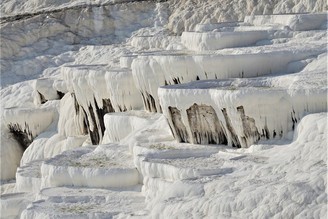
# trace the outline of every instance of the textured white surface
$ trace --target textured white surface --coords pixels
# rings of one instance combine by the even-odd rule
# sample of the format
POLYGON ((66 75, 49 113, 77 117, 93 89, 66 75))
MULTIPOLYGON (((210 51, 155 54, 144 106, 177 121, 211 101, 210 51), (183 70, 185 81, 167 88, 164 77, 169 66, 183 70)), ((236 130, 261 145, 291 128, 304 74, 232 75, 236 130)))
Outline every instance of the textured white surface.
POLYGON ((25 208, 33 201, 34 197, 35 196, 31 193, 9 193, 11 194, 7 194, 1 195, 0 206, 1 215, 0 216, 2 218, 14 219, 18 217, 25 208))
POLYGON ((256 31, 246 31, 224 32, 207 32, 203 33, 193 32, 183 32, 181 38, 182 43, 189 49, 197 51, 212 50, 216 50, 226 48, 246 46, 252 45, 261 40, 268 39, 269 37, 269 32, 264 30, 258 30, 256 31))
MULTIPOLYGON (((110 218, 127 218, 131 217, 148 218, 323 218, 327 217, 327 136, 327 113, 312 114, 301 119, 307 112, 326 111, 326 101, 327 83, 326 79, 326 24, 321 25, 324 15, 318 19, 310 15, 292 15, 252 17, 247 18, 254 26, 244 23, 216 24, 222 21, 241 21, 247 15, 272 14, 317 11, 325 11, 326 2, 322 0, 264 0, 258 1, 172 0, 163 3, 147 2, 137 2, 98 7, 94 5, 73 9, 66 8, 76 4, 90 4, 84 1, 22 1, 4 0, 0 6, 1 16, 5 15, 43 10, 61 9, 30 17, 16 17, 14 21, 1 21, 1 87, 1 115, 6 115, 8 121, 22 121, 28 119, 29 124, 41 124, 41 128, 32 128, 38 135, 24 153, 16 181, 1 181, 1 192, 11 193, 1 197, 1 214, 8 218, 19 218, 23 208, 22 218, 110 218), (91 140, 87 135, 86 124, 91 114, 86 116, 71 94, 74 85, 79 94, 79 102, 87 108, 96 101, 101 106, 103 97, 113 99, 113 107, 121 111, 125 105, 138 103, 139 110, 142 106, 140 90, 151 107, 159 107, 157 96, 159 86, 170 84, 215 78, 215 74, 226 79, 202 81, 160 88, 160 97, 165 95, 164 104, 172 104, 186 109, 196 101, 200 103, 205 102, 214 106, 225 105, 239 135, 242 129, 239 115, 235 111, 240 102, 244 105, 245 114, 256 118, 256 128, 264 125, 266 116, 270 127, 286 130, 287 141, 276 138, 252 144, 252 139, 248 142, 249 148, 237 150, 226 146, 195 145, 175 142, 166 117, 162 114, 152 114, 141 111, 108 114, 104 141, 119 141, 119 143, 90 148, 91 140), (187 51, 179 40, 182 31, 212 32, 207 34, 197 33, 201 36, 228 32, 235 35, 240 33, 270 31, 269 39, 261 40, 250 37, 252 46, 222 49, 203 52, 187 51), (299 126, 296 136, 292 139, 292 124, 279 117, 291 118, 284 106, 295 107, 294 124, 296 118, 299 126), (81 74, 73 74, 65 78, 60 72, 69 66, 80 66, 81 74), (38 98, 33 104, 33 93, 39 89, 48 101, 43 105, 38 98), (54 116, 51 125, 46 127, 45 109, 52 111, 54 116), (70 188, 64 187, 44 188, 37 196, 40 180, 45 186, 76 185, 70 188), (39 168, 33 161, 45 158, 43 169, 38 179, 39 168), (14 183, 18 189, 36 193, 17 194, 13 189, 14 183), (56 100, 56 90, 67 94, 60 100, 56 100), (268 73, 279 73, 265 77, 248 79, 268 73), (124 186, 139 184, 143 178, 142 192, 139 185, 132 188, 124 186), (112 191, 92 188, 114 186, 112 191), (132 64, 134 58, 139 61, 138 65, 132 64), (112 74, 105 73, 112 70, 112 74)), ((1 180, 14 177, 22 152, 4 127, 1 131, 1 180)), ((185 43, 187 47, 198 46, 198 38, 193 45, 185 43)), ((240 42, 235 41, 230 45, 237 46, 240 42)))
MULTIPOLYGON (((150 202, 149 208, 152 209, 152 217, 204 217, 247 217, 251 218, 266 217, 301 217, 323 218, 327 216, 326 200, 327 170, 326 163, 327 155, 326 151, 327 139, 327 113, 315 114, 304 117, 298 127, 293 143, 285 145, 254 145, 253 148, 268 146, 256 152, 237 150, 247 156, 242 156, 238 159, 230 158, 223 154, 223 158, 218 152, 218 159, 228 160, 224 166, 236 167, 235 172, 219 177, 203 178, 197 190, 195 186, 192 193, 186 194, 182 197, 178 195, 178 190, 173 196, 170 192, 175 191, 175 185, 160 183, 163 192, 154 198, 155 202, 150 202), (249 154, 266 157, 264 161, 254 159, 244 162, 249 154)), ((153 184, 146 183, 151 188, 156 188, 153 184)))
POLYGON ((144 197, 140 195, 138 188, 133 188, 129 191, 124 191, 104 189, 73 187, 59 187, 55 188, 47 188, 42 190, 40 195, 43 199, 33 202, 22 214, 21 218, 38 218, 42 219, 47 218, 74 218, 78 217, 83 218, 125 218, 133 216, 138 216, 143 217, 147 213, 144 209, 145 206, 144 201, 144 197))
POLYGON ((40 168, 43 161, 41 160, 35 160, 25 165, 18 168, 16 174, 16 189, 15 187, 16 192, 23 192, 38 193, 41 188, 41 177, 40 168))
POLYGON ((242 50, 236 54, 195 54, 154 55, 140 56, 132 61, 132 73, 136 83, 137 88, 142 91, 145 97, 149 94, 153 96, 157 112, 160 108, 158 100, 157 91, 159 86, 163 86, 167 84, 184 83, 197 80, 216 79, 222 79, 240 77, 254 77, 272 73, 282 72, 290 62, 304 59, 324 52, 323 47, 325 43, 322 36, 321 40, 310 46, 310 42, 307 51, 303 46, 299 45, 291 49, 286 49, 286 45, 279 45, 278 48, 267 47, 267 50, 259 52, 257 48, 251 48, 247 51, 242 50))
POLYGON ((255 16, 246 16, 245 18, 245 22, 254 25, 261 25, 269 23, 272 24, 278 24, 286 26, 293 30, 300 31, 311 30, 320 29, 326 27, 327 23, 327 14, 325 13, 319 13, 317 14, 301 14, 281 15, 275 16, 271 15, 255 16))
POLYGON ((96 148, 85 147, 65 152, 46 161, 42 164, 41 169, 42 180, 41 184, 41 188, 61 186, 70 186, 101 187, 125 187, 138 184, 139 180, 139 175, 133 164, 131 155, 129 155, 127 147, 122 146, 115 144, 110 145, 100 145, 96 148))
POLYGON ((0 137, 1 143, 0 158, 1 170, 0 175, 1 173, 1 180, 6 180, 13 179, 15 176, 16 170, 19 165, 20 161, 21 158, 23 154, 23 150, 22 148, 9 132, 6 128, 2 126, 1 131, 1 139, 0 137))
MULTIPOLYGON (((171 127, 174 127, 173 119, 169 111, 169 107, 176 107, 180 110, 183 124, 187 127, 189 141, 194 143, 195 140, 191 138, 192 134, 191 129, 186 110, 194 104, 212 106, 214 109, 219 120, 225 129, 225 133, 229 133, 229 128, 226 122, 222 110, 225 109, 242 147, 247 147, 257 141, 256 139, 250 139, 245 142, 241 139, 246 135, 240 113, 237 108, 242 105, 246 116, 255 120, 255 127, 261 135, 263 130, 268 130, 270 138, 274 137, 274 131, 277 136, 281 133, 280 137, 287 138, 289 133, 295 125, 293 120, 299 121, 305 114, 321 112, 327 110, 327 81, 325 78, 326 70, 324 66, 327 56, 324 55, 313 61, 312 65, 316 65, 318 70, 313 70, 305 68, 302 72, 288 76, 279 76, 267 78, 243 80, 241 79, 218 81, 220 80, 193 82, 189 84, 166 86, 159 89, 159 95, 163 112, 169 120, 171 127), (186 98, 189 95, 190 99, 186 98)), ((232 145, 231 137, 228 135, 228 144, 232 145)))

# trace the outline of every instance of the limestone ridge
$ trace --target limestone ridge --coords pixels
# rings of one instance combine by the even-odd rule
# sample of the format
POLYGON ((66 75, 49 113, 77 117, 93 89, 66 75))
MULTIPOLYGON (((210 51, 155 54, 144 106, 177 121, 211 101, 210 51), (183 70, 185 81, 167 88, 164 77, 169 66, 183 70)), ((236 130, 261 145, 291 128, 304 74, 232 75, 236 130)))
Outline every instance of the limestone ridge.
POLYGON ((48 10, 43 10, 31 13, 26 13, 9 16, 1 16, 0 19, 0 24, 9 23, 7 22, 12 22, 29 19, 39 15, 46 16, 52 16, 56 14, 57 13, 69 12, 70 13, 73 11, 80 11, 85 9, 90 10, 93 8, 97 8, 104 7, 112 5, 126 4, 136 2, 165 2, 168 0, 122 0, 118 1, 104 3, 92 4, 93 3, 73 6, 58 9, 48 10))

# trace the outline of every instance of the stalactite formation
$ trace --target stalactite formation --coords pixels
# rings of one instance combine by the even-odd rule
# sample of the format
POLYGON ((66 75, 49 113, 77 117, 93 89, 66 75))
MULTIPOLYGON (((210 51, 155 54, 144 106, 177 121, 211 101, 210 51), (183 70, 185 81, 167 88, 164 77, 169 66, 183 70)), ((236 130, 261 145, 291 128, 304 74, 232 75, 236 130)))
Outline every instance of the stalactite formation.
POLYGON ((147 92, 141 92, 142 97, 145 109, 151 112, 161 112, 161 109, 157 109, 156 106, 155 100, 152 95, 147 92))

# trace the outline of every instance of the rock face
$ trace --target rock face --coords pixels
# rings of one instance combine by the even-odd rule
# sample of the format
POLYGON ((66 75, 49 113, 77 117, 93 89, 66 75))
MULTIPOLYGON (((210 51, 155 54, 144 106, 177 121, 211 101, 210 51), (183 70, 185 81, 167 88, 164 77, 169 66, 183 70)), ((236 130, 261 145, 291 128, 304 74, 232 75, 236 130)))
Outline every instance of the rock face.
POLYGON ((56 112, 52 108, 46 107, 41 109, 25 108, 18 108, 6 109, 2 111, 2 122, 6 127, 3 131, 9 131, 21 146, 24 151, 39 134, 45 131, 51 124, 55 120, 56 116, 56 112))
POLYGON ((288 64, 295 61, 305 59, 323 52, 322 45, 315 46, 322 51, 313 50, 313 47, 306 50, 302 47, 297 48, 292 52, 287 50, 282 46, 278 46, 273 50, 268 46, 268 51, 264 53, 258 53, 254 48, 254 52, 246 50, 236 54, 214 54, 207 52, 199 54, 189 54, 178 52, 174 54, 163 54, 141 55, 132 62, 132 73, 138 90, 142 93, 145 103, 146 109, 155 112, 161 112, 161 107, 159 103, 157 92, 160 86, 191 82, 197 80, 220 79, 224 79, 237 77, 241 78, 256 77, 280 72, 287 68, 288 64))
POLYGON ((307 90, 295 90, 291 97, 287 90, 281 89, 278 90, 267 88, 266 91, 260 88, 254 89, 238 87, 231 90, 224 87, 213 85, 221 83, 213 81, 212 83, 199 81, 190 84, 166 86, 159 89, 159 95, 163 112, 167 117, 176 139, 181 142, 187 142, 201 144, 227 144, 231 146, 242 147, 248 147, 261 139, 279 139, 287 136, 289 132, 294 130, 296 124, 305 113, 310 113, 319 112, 327 110, 325 94, 327 89, 323 87, 315 91, 307 90), (203 103, 198 105, 194 103, 203 103))
POLYGON ((10 133, 12 134, 14 138, 21 146, 24 151, 32 142, 34 138, 29 128, 28 124, 25 123, 24 128, 22 128, 19 124, 15 123, 17 124, 8 124, 8 128, 10 133))
POLYGON ((2 19, 1 27, 2 31, 1 37, 1 50, 0 59, 7 60, 1 63, 3 81, 1 82, 2 86, 18 82, 16 78, 10 77, 14 74, 21 78, 26 75, 31 79, 35 79, 37 75, 42 74, 45 65, 57 67, 66 62, 75 60, 53 60, 46 55, 55 56, 61 53, 78 49, 79 45, 95 45, 99 44, 106 45, 123 42, 126 38, 131 36, 132 32, 144 27, 148 27, 152 25, 156 14, 154 10, 156 2, 152 1, 150 2, 143 1, 139 2, 132 2, 102 5, 87 5, 37 13, 30 16, 15 16, 10 18, 2 19), (43 65, 36 65, 32 63, 36 59, 40 61, 43 65), (19 67, 24 64, 24 68, 19 67))
POLYGON ((187 113, 188 121, 191 127, 192 139, 194 139, 195 143, 200 144, 227 144, 227 139, 221 124, 214 110, 211 106, 201 105, 195 104, 188 109, 187 108, 187 113))
POLYGON ((101 141, 105 131, 104 120, 104 115, 113 112, 120 112, 135 109, 140 109, 142 106, 141 98, 139 93, 133 83, 130 69, 111 68, 105 65, 75 65, 71 66, 62 67, 62 75, 66 82, 68 91, 74 96, 75 115, 82 117, 78 119, 83 121, 86 128, 90 136, 92 144, 99 144, 101 141))

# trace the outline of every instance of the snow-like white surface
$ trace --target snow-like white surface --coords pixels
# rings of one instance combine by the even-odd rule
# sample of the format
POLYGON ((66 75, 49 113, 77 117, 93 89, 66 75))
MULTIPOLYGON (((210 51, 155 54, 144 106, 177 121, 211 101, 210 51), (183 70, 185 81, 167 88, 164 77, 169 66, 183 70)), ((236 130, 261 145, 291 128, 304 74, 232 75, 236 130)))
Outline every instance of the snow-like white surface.
POLYGON ((189 0, 183 1, 175 0, 171 0, 169 6, 171 13, 168 22, 168 28, 176 33, 180 33, 184 31, 192 31, 197 24, 214 23, 230 21, 242 21, 246 15, 276 14, 316 12, 321 12, 325 11, 326 3, 322 0, 314 1, 316 0, 277 0, 269 1, 265 0, 255 1, 251 1, 235 0, 231 1, 219 0, 210 0, 205 2, 201 0, 189 0))
MULTIPOLYGON (((57 71, 59 66, 76 61, 80 58, 77 53, 85 53, 91 51, 79 51, 88 45, 120 43, 132 34, 132 32, 144 27, 148 27, 152 25, 158 12, 154 11, 154 7, 156 3, 152 2, 133 2, 126 4, 115 4, 111 5, 90 7, 87 5, 81 8, 73 8, 60 10, 24 17, 24 16, 13 21, 4 21, 1 25, 2 30, 1 39, 1 59, 2 79, 1 83, 2 87, 28 79, 36 79, 42 74, 51 74, 57 71)), ((107 61, 112 56, 108 53, 100 58, 107 61)), ((84 55, 84 58, 88 57, 90 62, 93 58, 84 55)), ((96 61, 99 57, 94 57, 96 61)))
POLYGON ((248 50, 241 51, 234 54, 186 54, 164 55, 154 55, 140 56, 132 61, 132 72, 138 89, 142 91, 145 100, 150 102, 149 93, 155 102, 145 109, 156 111, 160 111, 160 106, 158 101, 157 92, 159 86, 170 84, 183 83, 193 81, 198 79, 202 80, 207 79, 221 79, 239 77, 254 77, 272 73, 282 72, 287 66, 291 62, 304 59, 324 52, 325 38, 322 36, 321 40, 313 42, 308 42, 308 47, 304 47, 304 44, 296 46, 292 49, 286 49, 286 45, 282 44, 276 48, 269 46, 260 53, 256 47, 248 50))
POLYGON ((6 219, 4 218, 12 219, 19 218, 19 216, 24 209, 33 201, 34 197, 34 195, 30 193, 12 193, 8 194, 5 194, 1 195, 0 202, 0 211, 1 213, 0 218, 6 219))
POLYGON ((136 36, 131 38, 130 41, 131 46, 132 46, 138 49, 139 50, 160 49, 163 49, 170 48, 169 45, 175 42, 179 42, 180 41, 180 37, 176 36, 167 36, 163 35, 161 36, 136 36))
POLYGON ((56 89, 54 87, 55 80, 47 78, 44 78, 42 79, 35 80, 34 85, 34 101, 35 105, 43 104, 41 103, 44 101, 60 99, 56 89))
POLYGON ((0 152, 1 162, 1 166, 6 168, 1 170, 1 179, 11 179, 15 177, 16 168, 18 167, 23 154, 24 148, 28 146, 28 142, 30 143, 34 139, 40 134, 50 128, 53 123, 57 118, 56 110, 51 104, 42 108, 11 108, 1 109, 1 148, 0 152), (24 135, 25 137, 24 143, 16 141, 17 137, 21 137, 24 135))
POLYGON ((50 158, 59 154, 67 150, 72 149, 79 147, 87 140, 87 136, 70 136, 68 137, 58 134, 46 132, 45 136, 41 136, 37 137, 25 151, 20 162, 22 166, 34 160, 38 160, 43 159, 50 158))
POLYGON ((35 160, 25 165, 18 168, 16 174, 16 188, 15 188, 17 192, 27 192, 38 193, 41 187, 41 176, 40 169, 42 162, 42 160, 35 160))
POLYGON ((118 142, 126 137, 132 133, 134 133, 153 123, 159 117, 148 112, 140 111, 128 111, 130 112, 114 113, 106 114, 104 117, 104 123, 106 128, 102 144, 113 142, 118 142))
POLYGON ((120 67, 123 68, 131 68, 131 66, 133 59, 137 57, 137 55, 124 55, 126 56, 121 56, 120 59, 120 67))
POLYGON ((312 30, 319 29, 327 27, 327 14, 325 13, 320 13, 316 14, 297 14, 283 15, 279 15, 247 16, 245 18, 245 22, 254 25, 262 25, 267 23, 276 24, 280 24, 288 27, 293 30, 299 31, 312 30))
POLYGON ((144 202, 144 198, 138 191, 124 191, 104 189, 96 189, 76 187, 77 188, 69 187, 59 187, 55 188, 46 188, 41 191, 41 195, 42 199, 34 202, 22 213, 21 218, 38 218, 42 219, 47 218, 77 218, 75 217, 84 218, 113 218, 142 217, 147 213, 144 209, 145 205, 144 202))
MULTIPOLYGON (((170 0, 162 3, 138 1, 131 3, 103 1, 24 1, 4 0, 0 6, 1 16, 45 11, 41 13, 5 18, 1 21, 1 114, 7 120, 23 123, 27 118, 29 124, 40 124, 40 128, 33 127, 36 136, 21 158, 22 150, 9 134, 6 124, 2 122, 1 137, 1 180, 13 178, 20 160, 16 181, 1 181, 1 193, 10 193, 1 197, 1 213, 10 218, 20 218, 20 212, 25 208, 22 218, 127 218, 131 217, 144 218, 323 218, 327 217, 327 151, 327 113, 314 114, 301 118, 308 113, 327 111, 326 48, 326 14, 316 16, 312 14, 303 15, 256 16, 262 14, 325 11, 326 2, 322 0, 243 1, 207 0, 170 0), (176 143, 174 125, 164 115, 131 110, 141 110, 143 105, 149 110, 167 113, 167 106, 175 106, 175 122, 179 122, 179 109, 182 113, 195 103, 211 105, 218 114, 219 125, 211 126, 217 121, 212 115, 205 121, 200 116, 213 114, 212 108, 192 108, 190 122, 182 114, 183 122, 200 145, 176 143), (230 46, 248 46, 207 51, 190 51, 186 49, 201 46, 201 42, 210 42, 211 36, 228 34, 248 34, 250 40, 246 45, 235 40, 230 46), (223 117, 219 106, 224 106, 234 130, 249 148, 236 149, 223 145, 207 145, 207 141, 220 140, 227 132, 227 120, 223 117), (180 42, 180 33, 196 30, 194 43, 180 42), (264 128, 274 138, 269 141, 258 140, 254 130, 264 128), (255 39, 255 34, 269 32, 269 37, 255 39), (103 145, 91 148, 90 143, 100 143, 104 132, 103 145), (54 113, 52 121, 43 113, 48 110, 54 113), (91 187, 116 187, 110 190, 96 189, 91 187), (292 141, 293 130, 298 123, 299 128, 292 141), (28 194, 14 193, 18 191, 34 191, 28 194), (284 130, 281 140, 277 130, 284 130), (117 111, 106 116, 103 122, 104 113, 117 111), (70 185, 74 187, 55 187, 60 185, 70 185), (56 186, 45 188, 38 194, 40 187, 56 186), (253 15, 243 22, 245 15, 253 15), (223 21, 234 21, 231 23, 217 23, 223 21), (33 112, 30 117, 23 114, 33 112), (208 81, 191 82, 199 79, 208 81)), ((221 48, 218 41, 203 49, 221 48)), ((179 133, 186 136, 187 131, 182 128, 179 133)))
POLYGON ((139 174, 134 166, 132 156, 128 153, 128 148, 117 144, 110 145, 99 145, 97 148, 85 147, 65 152, 50 159, 44 162, 41 167, 42 182, 41 186, 42 188, 49 187, 53 187, 66 185, 92 187, 125 187, 138 184, 139 180, 139 174))
POLYGON ((52 122, 54 120, 55 114, 54 110, 51 108, 34 109, 32 108, 11 108, 7 109, 3 109, 1 121, 4 125, 17 124, 24 130, 24 129, 29 130, 34 137, 36 136, 46 129, 52 122))
MULTIPOLYGON (((172 128, 174 127, 172 114, 170 114, 169 107, 177 107, 181 114, 182 123, 187 127, 188 138, 189 142, 195 142, 192 132, 192 128, 187 113, 187 109, 195 104, 209 106, 213 107, 218 118, 225 130, 228 140, 229 145, 233 144, 232 136, 228 136, 230 131, 223 111, 224 108, 231 121, 231 125, 242 147, 247 147, 257 141, 260 136, 256 136, 248 138, 243 119, 240 111, 238 107, 242 106, 245 114, 249 118, 255 120, 252 129, 256 129, 261 136, 265 130, 268 132, 264 138, 288 138, 288 134, 294 127, 297 122, 307 113, 315 113, 327 110, 327 81, 325 78, 326 70, 324 66, 321 70, 320 67, 327 59, 327 55, 322 55, 312 64, 318 66, 318 70, 309 71, 306 67, 302 72, 288 76, 280 76, 258 79, 241 79, 217 81, 207 81, 193 82, 189 84, 166 86, 159 89, 159 95, 163 112, 169 120, 172 128), (246 136, 246 141, 242 140, 246 136)), ((176 136, 178 131, 175 127, 174 131, 176 136)))
MULTIPOLYGON (((131 71, 127 69, 119 69, 111 68, 105 65, 75 65, 73 66, 67 66, 62 68, 62 73, 68 87, 69 92, 74 93, 78 104, 83 107, 88 116, 89 122, 92 126, 91 116, 88 107, 91 106, 95 110, 97 105, 98 108, 103 108, 103 99, 109 99, 111 104, 115 111, 121 111, 135 109, 140 109, 142 106, 142 100, 133 82, 131 71)), ((96 112, 93 113, 97 116, 96 112)))
POLYGON ((326 150, 327 140, 327 113, 308 115, 303 118, 298 126, 293 143, 285 145, 270 145, 272 149, 261 150, 255 153, 240 150, 236 151, 246 155, 242 156, 238 159, 230 158, 225 156, 221 157, 219 152, 217 157, 224 160, 228 159, 229 162, 222 166, 237 167, 234 172, 223 176, 211 178, 204 178, 198 190, 194 187, 193 193, 181 197, 177 193, 168 197, 165 193, 170 193, 175 190, 175 184, 167 185, 157 197, 155 202, 150 202, 149 208, 152 209, 152 217, 212 217, 235 218, 246 217, 251 218, 280 217, 284 218, 288 217, 297 218, 311 217, 312 218, 325 218, 327 215, 327 202, 325 189, 327 182, 327 154, 326 150), (258 156, 267 157, 267 159, 262 162, 257 163, 255 159, 251 159, 252 162, 245 162, 244 159, 248 157, 248 153, 258 156))
POLYGON ((0 145, 1 149, 0 152, 1 176, 1 180, 5 180, 12 179, 15 177, 16 170, 19 165, 20 161, 21 158, 23 154, 23 150, 21 146, 19 144, 13 137, 13 135, 9 133, 6 128, 2 126, 1 129, 1 136, 0 140, 1 140, 0 145))
POLYGON ((217 175, 226 171, 216 167, 219 164, 209 157, 220 149, 218 147, 200 146, 184 144, 175 144, 171 142, 162 142, 160 143, 144 144, 141 146, 135 146, 134 150, 134 154, 137 155, 135 159, 135 163, 143 176, 155 178, 161 178, 168 181, 173 181, 198 177, 208 175, 217 175), (202 160, 203 164, 198 161, 202 160))
POLYGON ((256 31, 250 31, 228 32, 207 32, 203 33, 193 32, 183 32, 181 38, 182 43, 189 49, 197 51, 212 50, 216 50, 225 48, 245 46, 251 45, 261 40, 268 39, 269 35, 268 31, 260 30, 256 31))
POLYGON ((65 96, 61 99, 60 104, 59 118, 58 125, 58 130, 59 134, 66 136, 74 136, 86 134, 84 129, 84 115, 82 109, 77 112, 76 112, 74 96, 72 94, 68 93, 64 95, 65 96))
POLYGON ((106 74, 105 79, 106 79, 107 89, 110 95, 110 99, 114 108, 115 112, 137 109, 141 110, 142 106, 142 101, 141 96, 136 87, 133 80, 131 70, 127 69, 117 69, 119 70, 112 69, 114 70, 109 70, 109 74, 106 74))
MULTIPOLYGON (((33 81, 26 81, 19 83, 9 86, 5 88, 0 90, 1 106, 2 108, 23 107, 35 107, 33 101, 33 93, 34 89, 33 88, 33 81)), ((1 74, 1 80, 4 81, 4 79, 1 74)))
POLYGON ((174 141, 174 139, 170 128, 167 120, 165 116, 161 114, 152 114, 154 115, 149 118, 151 123, 149 126, 147 126, 142 128, 130 133, 130 134, 123 139, 121 140, 121 144, 130 146, 129 147, 131 152, 132 152, 135 157, 140 151, 135 152, 134 150, 138 145, 150 143, 154 143, 170 141, 174 141))

